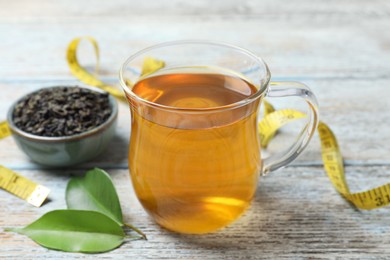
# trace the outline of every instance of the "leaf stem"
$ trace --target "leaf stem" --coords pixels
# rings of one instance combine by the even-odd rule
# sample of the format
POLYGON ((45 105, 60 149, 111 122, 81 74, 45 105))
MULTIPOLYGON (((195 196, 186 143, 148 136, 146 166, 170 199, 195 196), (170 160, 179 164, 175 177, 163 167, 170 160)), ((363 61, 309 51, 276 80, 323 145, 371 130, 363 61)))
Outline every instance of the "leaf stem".
POLYGON ((135 235, 137 236, 126 235, 126 238, 130 239, 129 240, 129 241, 144 240, 144 237, 143 236, 135 235))
POLYGON ((137 228, 130 224, 126 223, 123 224, 136 232, 141 235, 144 240, 147 240, 147 238, 145 234, 137 228))

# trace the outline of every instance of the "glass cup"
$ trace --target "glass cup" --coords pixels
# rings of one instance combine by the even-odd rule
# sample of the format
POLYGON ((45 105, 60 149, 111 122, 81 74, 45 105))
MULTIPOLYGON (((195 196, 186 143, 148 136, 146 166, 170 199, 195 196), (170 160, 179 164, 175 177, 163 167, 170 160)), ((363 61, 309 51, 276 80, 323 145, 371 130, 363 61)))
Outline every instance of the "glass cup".
POLYGON ((131 135, 129 149, 129 170, 135 192, 144 209, 162 226, 170 230, 182 233, 200 234, 212 232, 224 227, 240 217, 249 206, 255 194, 259 176, 284 166, 296 158, 308 144, 313 135, 318 123, 317 101, 314 95, 307 86, 296 82, 270 82, 271 75, 265 62, 259 57, 244 49, 225 44, 202 41, 179 41, 160 44, 138 52, 127 59, 120 70, 120 81, 129 102, 131 113, 131 135), (309 110, 306 124, 293 144, 286 150, 262 159, 258 128, 258 110, 264 97, 301 97, 307 102, 309 110), (164 66, 145 75, 144 60, 152 58, 164 61, 164 66))

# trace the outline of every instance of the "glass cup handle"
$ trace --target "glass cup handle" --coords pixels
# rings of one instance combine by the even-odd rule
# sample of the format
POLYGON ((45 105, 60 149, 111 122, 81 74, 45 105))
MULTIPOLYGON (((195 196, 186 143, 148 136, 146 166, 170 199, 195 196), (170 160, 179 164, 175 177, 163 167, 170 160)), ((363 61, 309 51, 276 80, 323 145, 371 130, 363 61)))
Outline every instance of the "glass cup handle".
POLYGON ((294 160, 305 148, 314 134, 318 124, 319 119, 318 110, 318 104, 315 96, 308 86, 298 82, 271 82, 266 97, 270 98, 285 97, 301 97, 306 101, 309 107, 308 120, 305 126, 298 136, 294 144, 293 144, 286 150, 282 152, 274 154, 263 160, 263 169, 261 175, 265 175, 286 165, 294 160))

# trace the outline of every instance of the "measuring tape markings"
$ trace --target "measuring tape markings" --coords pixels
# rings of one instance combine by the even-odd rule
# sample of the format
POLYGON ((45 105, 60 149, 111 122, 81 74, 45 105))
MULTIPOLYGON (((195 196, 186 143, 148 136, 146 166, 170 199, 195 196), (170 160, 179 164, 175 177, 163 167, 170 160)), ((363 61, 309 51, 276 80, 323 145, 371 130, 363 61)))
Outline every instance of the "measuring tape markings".
POLYGON ((321 142, 322 153, 322 157, 325 169, 327 173, 329 178, 333 184, 336 188, 338 192, 344 195, 350 194, 349 188, 346 182, 344 171, 343 162, 338 144, 336 138, 327 125, 322 122, 320 122, 318 127, 318 131, 321 142))
POLYGON ((79 64, 77 57, 77 49, 81 41, 85 39, 89 41, 93 45, 95 52, 97 60, 96 70, 95 73, 98 74, 99 62, 99 50, 98 45, 95 39, 91 37, 79 37, 72 40, 68 47, 67 52, 67 61, 71 71, 73 75, 77 77, 81 81, 86 84, 97 87, 109 93, 115 97, 122 101, 127 101, 122 91, 119 90, 112 86, 108 85, 89 72, 83 67, 79 64))
MULTIPOLYGON (((50 191, 49 189, 41 185, 37 184, 22 176, 0 165, 0 188, 1 188, 21 198, 31 204, 37 207, 41 206, 48 196, 50 191)), ((10 136, 11 132, 7 121, 2 121, 4 122, 0 122, 0 139, 10 136)))
MULTIPOLYGON (((325 170, 332 184, 340 194, 359 209, 372 209, 384 206, 390 204, 390 183, 378 187, 370 190, 351 194, 345 178, 343 161, 337 141, 334 135, 328 126, 324 123, 320 122, 318 128, 319 135, 321 143, 322 155, 325 170)), ((33 182, 0 165, 0 187, 5 189, 10 192, 27 201, 35 206, 39 207, 49 194, 49 189, 33 182)), ((87 39, 94 47, 97 60, 96 69, 97 74, 99 66, 99 49, 96 40, 91 37, 80 37, 73 40, 69 45, 67 52, 67 60, 72 73, 79 79, 86 84, 98 87, 114 96, 122 101, 126 101, 124 94, 117 89, 105 83, 89 72, 79 64, 77 57, 77 49, 81 40, 87 39)), ((259 133, 261 140, 261 145, 264 149, 274 137, 277 131, 283 126, 295 120, 306 117, 306 114, 296 110, 291 109, 275 110, 273 106, 264 99, 264 117, 258 124, 259 133)), ((142 75, 147 75, 165 66, 164 62, 150 57, 146 57, 142 69, 142 75)), ((11 133, 6 121, 0 123, 0 139, 9 136, 11 133)))
POLYGON ((17 196, 31 204, 39 208, 49 195, 50 191, 49 189, 30 180, 5 167, 0 165, 0 187, 9 192, 17 196))
MULTIPOLYGON (((30 180, 20 175, 5 167, 0 165, 0 188, 1 188, 21 198, 31 204, 39 208, 48 196, 50 191, 49 189, 30 180)), ((86 39, 93 45, 95 51, 97 62, 95 72, 97 75, 99 68, 99 49, 96 40, 91 37, 75 38, 69 45, 67 52, 67 60, 72 73, 85 84, 95 86, 107 92, 122 101, 127 101, 123 93, 111 86, 106 84, 88 71, 79 64, 77 57, 77 49, 81 40, 86 39)), ((142 69, 142 75, 149 74, 165 66, 164 62, 149 57, 145 59, 142 69)), ((7 121, 0 122, 0 139, 10 136, 11 132, 7 121)))
MULTIPOLYGON (((325 123, 320 122, 317 129, 319 134, 321 145, 321 151, 324 167, 328 177, 333 185, 339 193, 356 207, 360 209, 369 210, 385 206, 390 204, 390 183, 365 191, 351 194, 345 176, 343 161, 336 137, 330 129, 325 123)), ((266 139, 269 142, 276 130, 282 126, 288 123, 306 116, 304 113, 291 109, 285 109, 273 112, 265 116, 259 123, 259 129, 261 137, 266 139)))
MULTIPOLYGON (((122 91, 112 86, 105 83, 97 78, 98 71, 100 58, 98 45, 95 39, 91 37, 79 37, 71 41, 68 47, 67 52, 67 61, 71 71, 73 75, 85 84, 97 87, 109 93, 120 100, 127 102, 127 99, 122 91), (83 67, 82 67, 78 61, 77 54, 77 49, 80 42, 85 39, 89 41, 93 45, 97 61, 95 72, 96 75, 94 75, 89 72, 83 67)), ((166 62, 159 60, 155 59, 151 57, 145 57, 142 69, 141 75, 144 76, 152 73, 164 67, 166 62)), ((126 84, 131 84, 132 81, 126 80, 126 84)))
POLYGON ((358 208, 369 210, 385 206, 390 204, 390 184, 386 184, 366 191, 351 194, 346 181, 341 153, 336 138, 328 126, 320 121, 318 129, 321 141, 322 155, 325 168, 329 178, 337 191, 358 208))
MULTIPOLYGON (((345 178, 343 161, 337 141, 334 135, 327 125, 320 121, 318 128, 321 143, 322 155, 325 170, 331 182, 338 192, 357 207, 361 209, 371 209, 384 206, 390 203, 390 183, 364 192, 351 194, 345 178)), ((259 122, 258 127, 261 142, 261 146, 265 148, 274 137, 277 131, 283 126, 295 120, 306 117, 306 114, 296 110, 290 109, 286 109, 275 111, 274 107, 264 99, 264 118, 259 122)), ((68 61, 74 75, 84 82, 84 78, 91 77, 88 84, 105 86, 108 92, 112 87, 100 81, 96 82, 97 79, 91 74, 81 67, 77 60, 76 51, 79 41, 83 38, 77 38, 71 42, 68 51, 68 61)), ((164 62, 150 57, 146 57, 142 69, 142 75, 147 75, 165 66, 164 62)), ((92 37, 86 37, 94 46, 98 58, 98 50, 97 43, 92 37)))
POLYGON ((306 114, 296 110, 290 109, 282 109, 284 110, 279 110, 271 112, 264 117, 258 124, 258 132, 260 136, 260 140, 262 148, 266 148, 275 135, 278 129, 287 124, 295 120, 306 117, 306 114))

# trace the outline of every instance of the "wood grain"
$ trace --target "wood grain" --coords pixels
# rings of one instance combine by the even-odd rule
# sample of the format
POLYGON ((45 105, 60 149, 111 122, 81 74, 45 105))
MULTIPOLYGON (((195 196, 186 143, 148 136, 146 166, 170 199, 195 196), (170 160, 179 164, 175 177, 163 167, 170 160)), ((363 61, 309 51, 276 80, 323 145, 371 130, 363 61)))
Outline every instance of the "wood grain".
MULTIPOLYGON (((388 28, 390 6, 382 1, 350 1, 340 4, 334 0, 331 4, 320 1, 299 1, 293 4, 277 1, 245 1, 243 15, 233 16, 226 9, 240 8, 231 0, 226 5, 219 1, 210 5, 207 0, 194 3, 175 1, 169 4, 165 1, 151 4, 147 2, 109 1, 102 5, 93 5, 86 1, 41 1, 42 5, 27 1, 15 1, 1 4, 0 43, 2 62, 0 66, 0 80, 62 78, 70 76, 64 56, 64 51, 72 38, 82 35, 91 35, 97 38, 101 47, 103 69, 102 74, 116 79, 119 68, 127 56, 150 45, 165 41, 184 39, 202 39, 224 41, 244 47, 263 57, 269 64, 274 76, 361 78, 389 78, 390 46, 390 35, 385 33, 388 28), (251 11, 258 14, 254 16, 248 15, 251 11), (17 51, 5 51, 16 47, 17 51)), ((89 64, 92 58, 87 53, 83 61, 89 64)))
MULTIPOLYGON (((319 99, 321 119, 331 127, 338 139, 342 152, 347 164, 352 165, 372 164, 377 165, 389 165, 390 153, 390 137, 388 126, 390 119, 390 104, 388 100, 390 90, 386 86, 390 85, 390 79, 365 80, 349 79, 321 79, 301 81, 310 86, 319 99)), ((127 105, 121 103, 119 109, 119 120, 116 136, 106 153, 83 166, 85 168, 96 166, 114 168, 125 168, 127 164, 127 149, 130 133, 130 114, 127 105)), ((17 91, 7 91, 3 97, 4 101, 0 102, 0 111, 6 111, 13 102, 25 94, 43 87, 68 84, 72 85, 80 83, 74 80, 61 80, 55 81, 51 80, 26 83, 0 83, 0 89, 14 89, 17 85, 17 91)), ((7 153, 0 154, 5 166, 18 169, 37 168, 18 148, 11 138, 0 141, 7 147, 7 153)), ((302 126, 293 124, 283 128, 281 134, 271 143, 269 149, 264 154, 271 154, 284 148, 293 141, 302 126)), ((316 134, 307 149, 294 163, 294 165, 321 165, 320 143, 316 134)), ((288 99, 268 99, 278 109, 296 107, 304 112, 306 108, 300 100, 288 99)), ((0 116, 0 121, 6 119, 6 112, 0 116)), ((279 78, 285 80, 290 78, 279 78)))
MULTIPOLYGON (((390 248, 386 245, 390 242, 388 221, 390 221, 389 207, 369 212, 355 210, 332 188, 321 167, 289 167, 260 180, 258 191, 251 207, 236 223, 214 234, 200 236, 174 234, 157 226, 143 210, 133 194, 127 170, 109 170, 120 196, 125 219, 145 231, 149 241, 138 241, 126 243, 118 249, 109 253, 90 256, 92 258, 108 258, 125 257, 131 259, 217 259, 255 259, 260 257, 266 259, 281 259, 293 257, 331 259, 337 256, 348 258, 357 257, 365 257, 390 254, 390 248)), ((34 208, 22 201, 0 190, 0 205, 5 205, 6 214, 0 214, 0 225, 13 227, 26 225, 48 211, 65 207, 64 199, 65 187, 70 175, 81 174, 80 170, 42 171, 19 171, 25 176, 33 179, 51 188, 50 202, 39 209, 34 208)), ((26 259, 43 258, 67 259, 75 257, 87 257, 89 255, 62 253, 41 248, 25 237, 17 234, 0 232, 1 256, 7 258, 16 258, 22 254, 26 259)), ((373 187, 380 182, 387 182, 389 167, 347 167, 352 190, 356 191, 373 187)))
MULTIPOLYGON (((152 44, 170 40, 189 39, 202 39, 223 41, 244 47, 263 57, 271 68, 273 80, 300 81, 310 86, 317 96, 320 104, 321 119, 329 125, 337 136, 346 164, 347 179, 353 192, 362 191, 388 182, 390 174, 390 135, 388 124, 390 117, 390 36, 387 32, 390 24, 390 2, 381 0, 323 1, 241 0, 192 1, 172 0, 150 1, 126 0, 102 1, 58 0, 14 1, 0 0, 0 121, 4 120, 9 106, 22 95, 45 86, 79 84, 70 73, 65 58, 65 50, 70 40, 77 36, 90 35, 98 40, 101 52, 101 79, 116 85, 119 67, 127 56, 152 44)), ((246 214, 234 224, 216 233, 203 236, 191 236, 175 234, 160 228, 143 210, 133 192, 127 170, 127 147, 130 131, 130 118, 127 105, 121 104, 117 134, 107 152, 89 163, 66 169, 45 169, 29 160, 16 146, 12 138, 0 140, 0 163, 51 189, 50 201, 41 208, 36 208, 0 189, 0 259, 76 259, 80 258, 157 259, 387 259, 390 254, 389 207, 371 211, 357 211, 336 193, 323 171, 317 135, 303 154, 290 166, 261 179, 253 205, 246 214), (148 234, 149 241, 130 242, 107 254, 95 255, 63 253, 42 248, 24 236, 6 232, 1 228, 25 226, 49 210, 65 208, 64 192, 70 176, 79 175, 96 165, 109 171, 119 192, 125 218, 148 234)), ((301 121, 281 129, 281 134, 271 144, 265 155, 278 151, 294 139, 301 121)), ((91 69, 94 65, 93 49, 84 43, 80 51, 80 61, 91 69)), ((276 108, 295 107, 306 109, 297 100, 271 99, 276 108)))
POLYGON ((251 16, 274 16, 280 18, 287 14, 291 17, 296 16, 347 16, 376 17, 381 16, 388 17, 389 13, 385 9, 390 7, 386 1, 374 0, 369 2, 363 0, 343 1, 341 2, 336 0, 324 1, 314 0, 316 1, 297 0, 293 2, 286 2, 282 0, 265 0, 261 1, 249 0, 243 0, 239 2, 232 0, 217 0, 212 2, 205 0, 192 1, 172 0, 165 0, 155 1, 151 0, 137 1, 131 1, 121 0, 101 2, 99 5, 93 4, 93 1, 59 0, 55 2, 48 0, 40 0, 38 5, 27 0, 21 0, 10 2, 6 0, 1 0, 0 3, 3 7, 0 14, 3 18, 7 18, 20 16, 33 17, 42 17, 42 13, 47 17, 57 17, 62 18, 66 17, 81 16, 88 18, 96 16, 110 17, 115 14, 122 17, 128 15, 130 10, 134 16, 185 16, 189 15, 200 16, 210 16, 214 15, 219 16, 230 15, 251 16))

